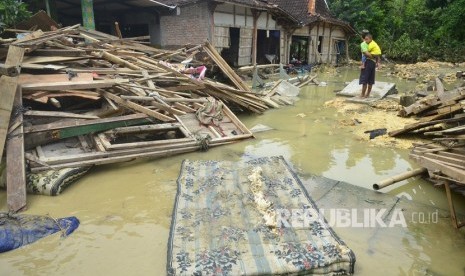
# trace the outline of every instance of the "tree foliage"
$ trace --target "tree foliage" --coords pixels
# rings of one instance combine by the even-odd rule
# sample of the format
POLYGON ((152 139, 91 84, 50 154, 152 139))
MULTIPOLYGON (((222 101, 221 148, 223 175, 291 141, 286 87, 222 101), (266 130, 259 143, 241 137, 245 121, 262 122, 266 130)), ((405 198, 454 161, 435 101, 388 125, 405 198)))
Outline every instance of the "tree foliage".
POLYGON ((27 9, 26 4, 19 0, 0 0, 0 34, 4 28, 11 27, 17 23, 30 17, 31 13, 27 9))
MULTIPOLYGON (((412 62, 424 60, 431 58, 448 61, 465 61, 465 0, 328 0, 331 11, 337 18, 347 21, 357 30, 367 29, 374 35, 375 39, 382 48, 384 54, 391 58, 408 62, 412 62)), ((360 37, 355 37, 351 43, 351 48, 354 55, 360 42, 360 37)))

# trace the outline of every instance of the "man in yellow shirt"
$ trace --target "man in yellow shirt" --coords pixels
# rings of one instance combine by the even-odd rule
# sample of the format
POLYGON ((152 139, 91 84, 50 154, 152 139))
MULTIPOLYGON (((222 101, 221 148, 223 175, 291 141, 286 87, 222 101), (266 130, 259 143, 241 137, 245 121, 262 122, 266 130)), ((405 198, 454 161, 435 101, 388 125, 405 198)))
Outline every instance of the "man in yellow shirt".
POLYGON ((365 66, 361 70, 359 82, 362 86, 362 90, 361 97, 364 98, 368 98, 372 90, 372 86, 375 82, 375 77, 376 67, 378 67, 380 62, 381 50, 379 46, 373 39, 371 34, 366 34, 364 40, 366 42, 361 44, 361 50, 364 56, 366 56, 365 66))

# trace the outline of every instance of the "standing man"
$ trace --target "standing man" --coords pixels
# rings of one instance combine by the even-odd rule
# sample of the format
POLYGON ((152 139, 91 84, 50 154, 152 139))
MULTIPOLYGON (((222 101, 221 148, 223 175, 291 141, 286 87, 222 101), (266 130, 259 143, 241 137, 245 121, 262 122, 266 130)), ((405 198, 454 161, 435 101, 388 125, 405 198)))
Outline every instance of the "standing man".
MULTIPOLYGON (((365 36, 370 33, 369 32, 368 30, 364 29, 361 34, 362 41, 360 45, 361 49, 363 49, 367 47, 367 45, 365 41, 365 36)), ((360 69, 364 69, 366 58, 362 51, 362 53, 361 64, 360 69)))
POLYGON ((361 52, 367 57, 364 68, 361 69, 361 72, 359 82, 362 86, 362 90, 361 97, 364 98, 368 98, 371 92, 373 84, 375 83, 375 77, 376 67, 378 67, 381 54, 381 50, 377 43, 372 39, 372 34, 366 34, 364 38, 365 43, 361 43, 361 52))

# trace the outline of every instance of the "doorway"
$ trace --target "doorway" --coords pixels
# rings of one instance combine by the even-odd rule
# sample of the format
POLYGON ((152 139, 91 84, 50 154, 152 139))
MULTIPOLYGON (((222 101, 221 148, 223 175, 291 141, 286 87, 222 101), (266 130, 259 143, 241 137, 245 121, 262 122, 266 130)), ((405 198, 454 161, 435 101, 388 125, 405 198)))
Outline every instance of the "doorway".
POLYGON ((238 58, 239 50, 240 32, 240 28, 236 28, 230 27, 229 30, 229 39, 230 43, 229 48, 225 48, 221 51, 221 55, 223 58, 228 64, 229 65, 233 67, 237 67, 238 58))
POLYGON ((280 31, 276 30, 257 30, 257 64, 263 64, 278 63, 280 54, 280 31))
POLYGON ((309 64, 308 63, 308 58, 309 38, 306 36, 292 36, 292 41, 290 49, 290 58, 289 63, 309 64))

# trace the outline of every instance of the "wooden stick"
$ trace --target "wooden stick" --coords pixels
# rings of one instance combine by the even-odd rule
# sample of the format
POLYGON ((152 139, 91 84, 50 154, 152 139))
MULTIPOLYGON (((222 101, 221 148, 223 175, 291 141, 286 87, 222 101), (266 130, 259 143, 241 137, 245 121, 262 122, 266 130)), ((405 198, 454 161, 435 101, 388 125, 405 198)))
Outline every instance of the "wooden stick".
POLYGON ((123 38, 119 27, 119 23, 117 22, 113 23, 115 24, 115 29, 116 33, 120 40, 122 40, 122 38, 123 38))

